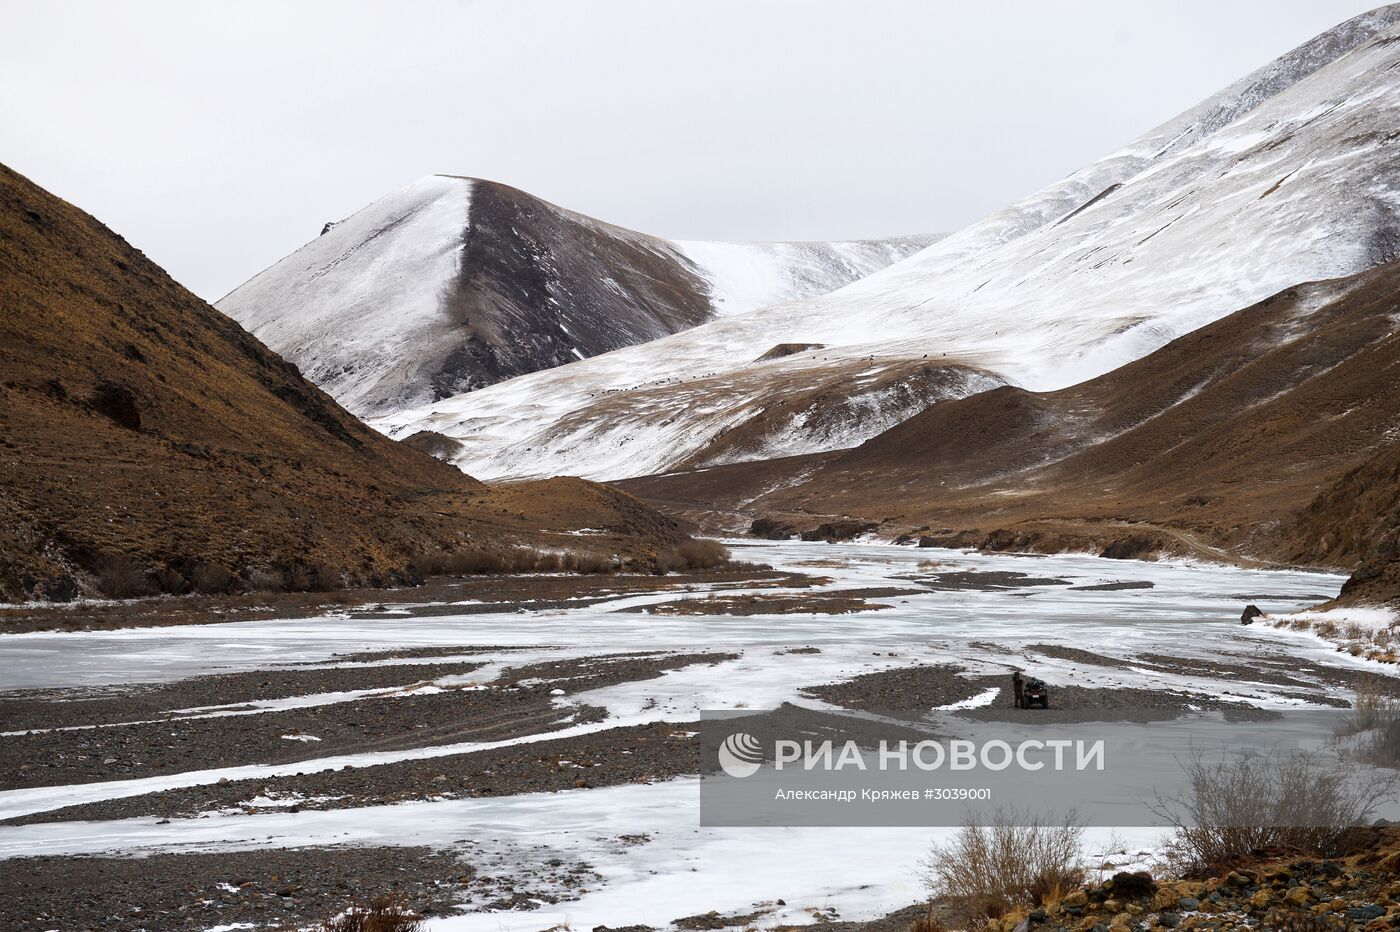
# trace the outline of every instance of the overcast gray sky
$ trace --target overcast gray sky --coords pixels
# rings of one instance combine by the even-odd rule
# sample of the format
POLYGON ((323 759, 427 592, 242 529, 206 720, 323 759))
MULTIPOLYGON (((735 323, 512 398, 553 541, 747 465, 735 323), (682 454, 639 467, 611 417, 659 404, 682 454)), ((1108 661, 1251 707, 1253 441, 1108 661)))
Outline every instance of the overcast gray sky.
POLYGON ((955 229, 1090 162, 1320 31, 1373 6, 1372 0, 985 0, 801 2, 797 0, 401 0, 397 3, 0 0, 7 48, 0 58, 0 114, 6 163, 111 225, 193 290, 211 301, 375 197, 430 172, 493 178, 608 221, 675 238, 820 239, 955 229))

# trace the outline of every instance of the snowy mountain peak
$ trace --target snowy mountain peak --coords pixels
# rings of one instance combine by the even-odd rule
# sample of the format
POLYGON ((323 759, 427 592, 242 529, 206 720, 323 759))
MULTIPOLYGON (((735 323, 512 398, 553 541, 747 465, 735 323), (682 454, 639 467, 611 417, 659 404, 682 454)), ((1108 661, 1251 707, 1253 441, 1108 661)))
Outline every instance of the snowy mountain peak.
POLYGON ((632 231, 567 210, 502 183, 451 175, 430 175, 375 201, 224 297, 216 306, 246 326, 355 413, 383 414, 682 331, 715 317, 827 292, 909 255, 937 238, 926 236, 834 243, 678 243, 632 231))

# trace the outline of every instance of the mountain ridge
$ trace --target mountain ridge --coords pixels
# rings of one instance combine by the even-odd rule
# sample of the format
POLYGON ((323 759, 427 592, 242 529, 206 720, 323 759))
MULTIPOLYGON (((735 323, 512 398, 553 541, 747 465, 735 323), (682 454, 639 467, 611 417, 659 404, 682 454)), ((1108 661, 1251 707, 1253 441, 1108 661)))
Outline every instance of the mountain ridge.
POLYGON ((1044 393, 1008 386, 936 405, 851 450, 643 477, 618 484, 676 514, 730 531, 753 529, 763 533, 838 536, 872 530, 944 546, 1053 552, 1092 549, 1108 555, 1171 554, 1356 570, 1347 601, 1399 600, 1400 482, 1400 259, 1352 277, 1298 285, 1187 334, 1141 359, 1075 386, 1044 393))
MULTIPOLYGON (((1400 124, 1394 85, 1400 66, 1400 6, 1388 6, 1342 23, 1073 175, 898 262, 826 295, 725 318, 671 336, 374 420, 393 437, 431 428, 464 444, 454 462, 478 475, 498 478, 560 473, 615 479, 697 464, 716 441, 764 414, 771 382, 838 377, 852 399, 867 395, 863 379, 918 365, 941 363, 980 373, 971 389, 1006 383, 1047 391, 1102 374, 1201 326, 1298 282, 1351 275, 1392 258, 1400 248, 1400 167, 1386 155, 1400 124), (758 364, 752 362, 772 346, 789 343, 819 344, 821 348, 758 364), (721 402, 710 406, 694 387, 702 382, 721 402)), ((828 433, 805 431, 805 408, 768 433, 796 437, 792 442, 752 444, 752 456, 831 450, 828 433)), ((929 394, 842 433, 842 443, 850 447, 947 396, 929 394)))
POLYGON ((563 208, 503 183, 455 175, 430 175, 372 202, 220 299, 216 305, 259 335, 357 414, 382 414, 681 331, 721 315, 740 313, 754 306, 829 290, 927 245, 935 236, 907 236, 876 240, 798 243, 735 243, 668 240, 624 228, 563 208))

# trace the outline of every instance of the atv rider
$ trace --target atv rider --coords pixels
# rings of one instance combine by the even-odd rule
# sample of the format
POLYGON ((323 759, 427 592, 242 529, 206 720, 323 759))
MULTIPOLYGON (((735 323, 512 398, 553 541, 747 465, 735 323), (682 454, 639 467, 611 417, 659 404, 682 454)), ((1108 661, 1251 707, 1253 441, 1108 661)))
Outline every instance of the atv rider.
POLYGON ((1012 677, 1013 683, 1014 708, 1020 709, 1025 708, 1024 687, 1024 679, 1020 670, 1015 670, 1012 677))

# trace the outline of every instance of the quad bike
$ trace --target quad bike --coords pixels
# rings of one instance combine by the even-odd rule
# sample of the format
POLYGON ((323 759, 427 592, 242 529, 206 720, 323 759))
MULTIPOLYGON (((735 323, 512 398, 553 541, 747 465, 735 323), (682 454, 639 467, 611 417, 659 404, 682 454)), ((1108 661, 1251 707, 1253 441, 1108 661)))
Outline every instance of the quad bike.
POLYGON ((1028 709, 1038 706, 1043 709, 1048 709, 1048 686, 1044 681, 1037 678, 1030 678, 1025 681, 1023 693, 1023 706, 1028 709))

